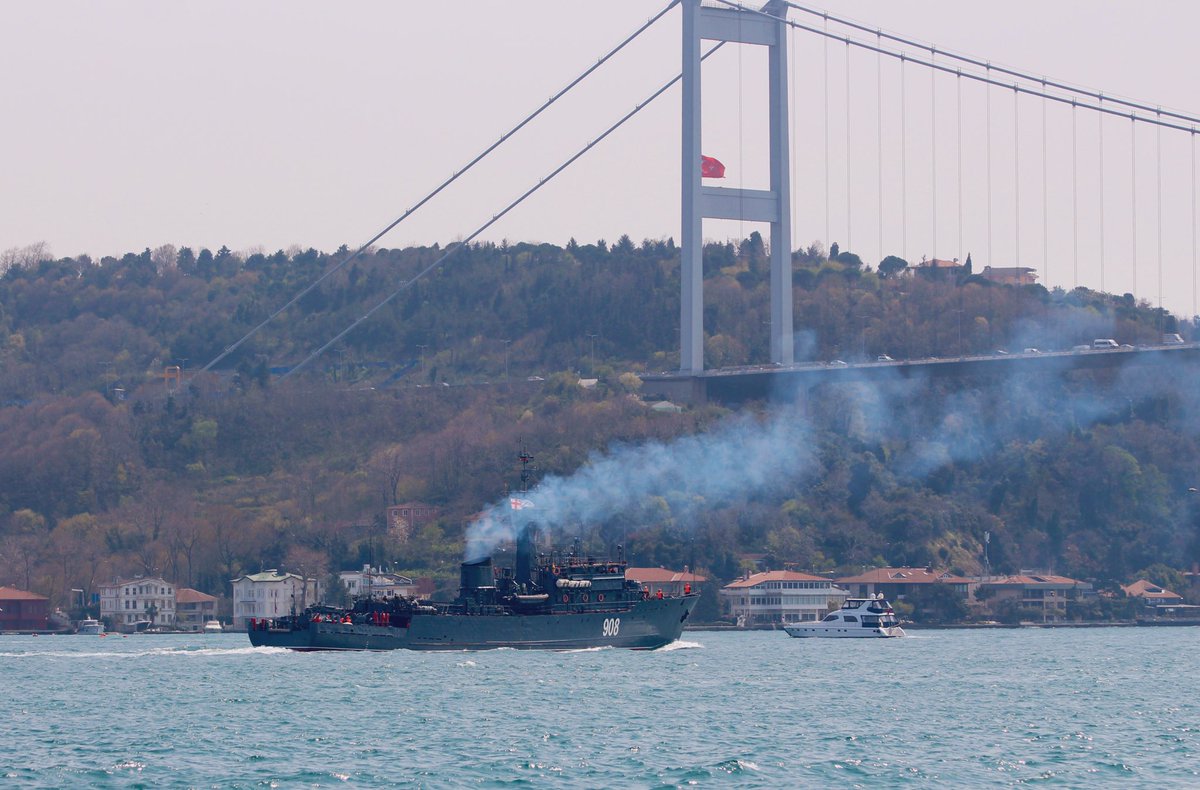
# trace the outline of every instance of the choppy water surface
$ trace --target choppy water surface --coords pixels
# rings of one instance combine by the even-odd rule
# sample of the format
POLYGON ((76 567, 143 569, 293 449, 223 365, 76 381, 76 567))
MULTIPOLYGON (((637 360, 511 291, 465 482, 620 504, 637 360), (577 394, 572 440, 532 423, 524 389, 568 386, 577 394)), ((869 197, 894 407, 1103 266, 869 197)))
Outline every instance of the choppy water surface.
POLYGON ((1029 782, 1092 787, 1111 785, 1187 786, 1200 784, 1200 679, 1195 658, 1200 628, 1116 629, 922 632, 897 640, 796 640, 778 632, 730 633, 689 632, 683 642, 653 653, 624 651, 431 653, 300 653, 247 647, 245 635, 0 637, 0 784, 41 787, 217 786, 626 786, 1001 786, 1029 782))

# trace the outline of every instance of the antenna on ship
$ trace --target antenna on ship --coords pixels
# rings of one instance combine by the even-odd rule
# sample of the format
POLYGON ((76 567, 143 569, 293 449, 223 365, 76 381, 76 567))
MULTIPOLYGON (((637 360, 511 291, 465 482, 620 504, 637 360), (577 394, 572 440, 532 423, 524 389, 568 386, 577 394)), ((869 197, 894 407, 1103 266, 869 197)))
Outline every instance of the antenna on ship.
POLYGON ((529 483, 533 476, 533 472, 536 471, 536 467, 532 466, 534 458, 522 444, 518 457, 522 465, 520 477, 521 485, 521 490, 523 493, 528 491, 529 483))

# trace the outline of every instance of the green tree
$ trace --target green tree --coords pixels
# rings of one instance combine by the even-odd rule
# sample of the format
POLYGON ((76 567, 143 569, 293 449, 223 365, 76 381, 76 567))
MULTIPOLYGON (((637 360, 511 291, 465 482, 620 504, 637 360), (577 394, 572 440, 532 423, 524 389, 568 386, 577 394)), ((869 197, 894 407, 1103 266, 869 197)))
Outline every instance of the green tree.
POLYGON ((885 278, 891 277, 898 274, 908 268, 908 263, 904 259, 894 255, 890 255, 881 260, 878 266, 878 270, 881 276, 885 278))

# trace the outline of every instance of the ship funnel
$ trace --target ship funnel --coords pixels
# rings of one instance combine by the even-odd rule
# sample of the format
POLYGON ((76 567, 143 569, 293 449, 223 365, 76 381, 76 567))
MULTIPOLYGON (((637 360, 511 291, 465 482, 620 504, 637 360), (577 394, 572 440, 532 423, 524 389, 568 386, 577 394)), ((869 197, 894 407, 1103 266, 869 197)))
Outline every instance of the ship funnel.
POLYGON ((495 586, 495 577, 490 556, 481 560, 462 563, 460 567, 460 593, 463 594, 483 588, 491 588, 495 586))
POLYGON ((532 523, 528 523, 518 533, 515 567, 515 580, 517 584, 528 584, 532 582, 532 570, 534 562, 535 544, 534 540, 535 528, 532 523))

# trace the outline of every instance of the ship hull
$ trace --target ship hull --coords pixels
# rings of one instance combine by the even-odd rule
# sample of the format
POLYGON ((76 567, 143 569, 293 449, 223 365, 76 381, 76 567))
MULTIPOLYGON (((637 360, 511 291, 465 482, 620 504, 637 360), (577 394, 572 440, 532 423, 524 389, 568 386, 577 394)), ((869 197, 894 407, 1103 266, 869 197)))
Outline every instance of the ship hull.
POLYGON ((655 649, 677 640, 699 596, 688 596, 640 601, 625 609, 601 611, 566 611, 543 614, 512 614, 478 615, 436 613, 414 615, 407 628, 380 625, 327 622, 311 622, 305 630, 270 629, 248 631, 253 646, 272 646, 304 651, 329 650, 482 650, 502 648, 564 650, 609 647, 655 649))
POLYGON ((867 628, 822 628, 815 626, 785 626, 784 630, 790 636, 796 638, 894 638, 906 636, 904 632, 900 626, 867 628))

